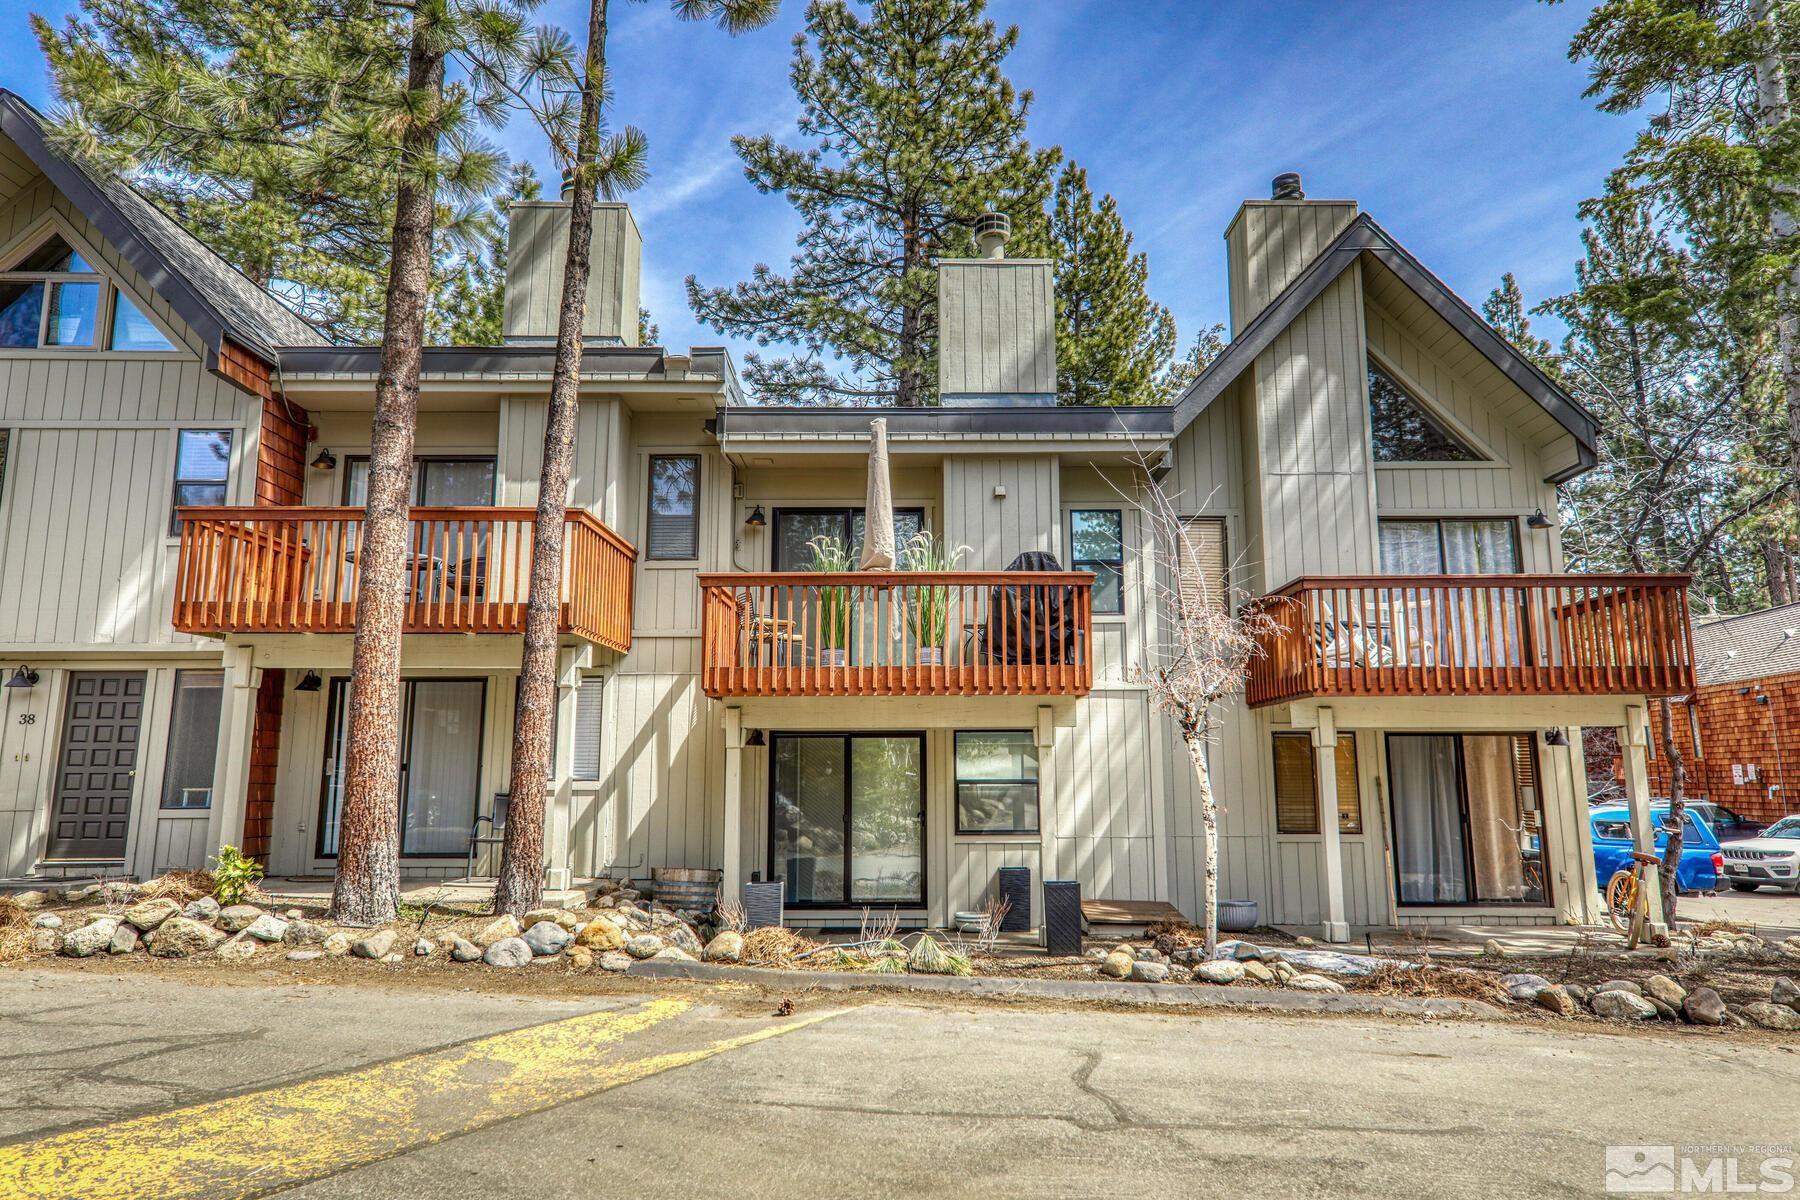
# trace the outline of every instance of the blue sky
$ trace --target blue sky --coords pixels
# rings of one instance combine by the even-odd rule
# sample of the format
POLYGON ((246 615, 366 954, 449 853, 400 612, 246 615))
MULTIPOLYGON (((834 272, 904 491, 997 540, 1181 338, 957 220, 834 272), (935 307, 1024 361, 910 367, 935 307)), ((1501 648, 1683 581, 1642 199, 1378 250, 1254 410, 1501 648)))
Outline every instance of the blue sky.
MULTIPOLYGON (((1246 3, 1133 0, 992 0, 991 15, 1022 30, 1008 71, 1016 86, 1035 92, 1029 136, 1084 163, 1095 191, 1110 191, 1150 262, 1152 294, 1173 310, 1186 339, 1199 327, 1226 317, 1223 231, 1241 199, 1266 196, 1273 174, 1297 169, 1313 197, 1352 197, 1464 297, 1476 306, 1509 269, 1533 301, 1569 287, 1580 248, 1576 204, 1596 193, 1635 135, 1637 119, 1599 114, 1582 95, 1586 72, 1566 59, 1566 46, 1590 6, 1518 0, 1418 0, 1246 3)), ((769 132, 792 141, 798 107, 786 81, 792 38, 802 25, 803 0, 784 0, 778 24, 741 38, 674 20, 663 1, 614 2, 610 55, 616 90, 613 124, 638 124, 650 137, 652 176, 631 201, 645 237, 644 298, 670 347, 727 342, 741 362, 745 346, 694 323, 681 290, 687 273, 713 284, 743 279, 756 262, 785 265, 798 227, 784 199, 758 194, 744 178, 728 141, 733 134, 769 132)), ((70 0, 15 0, 0 7, 0 45, 28 46, 25 11, 65 14, 70 0)), ((48 102, 46 75, 33 52, 7 55, 0 82, 40 104, 48 102)), ((551 177, 542 140, 518 121, 497 140, 551 177)), ((550 0, 543 18, 577 30, 585 24, 585 0, 550 0)))

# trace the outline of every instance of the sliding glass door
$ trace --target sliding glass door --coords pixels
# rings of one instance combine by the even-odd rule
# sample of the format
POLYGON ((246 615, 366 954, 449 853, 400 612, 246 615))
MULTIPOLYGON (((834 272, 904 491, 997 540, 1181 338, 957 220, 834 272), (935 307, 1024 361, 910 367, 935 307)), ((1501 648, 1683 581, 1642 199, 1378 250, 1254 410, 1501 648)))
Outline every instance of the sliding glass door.
POLYGON ((770 789, 771 875, 786 882, 786 902, 798 906, 874 905, 923 903, 923 735, 774 734, 770 741, 770 789))
MULTIPOLYGON (((485 682, 478 679, 420 680, 402 681, 400 813, 401 855, 416 857, 461 857, 467 853, 470 830, 477 810, 485 704, 485 682)), ((347 749, 349 681, 340 677, 331 682, 317 852, 321 858, 337 855, 347 749)))
POLYGON ((1389 734, 1387 743, 1396 882, 1400 904, 1549 904, 1535 755, 1530 734, 1389 734))

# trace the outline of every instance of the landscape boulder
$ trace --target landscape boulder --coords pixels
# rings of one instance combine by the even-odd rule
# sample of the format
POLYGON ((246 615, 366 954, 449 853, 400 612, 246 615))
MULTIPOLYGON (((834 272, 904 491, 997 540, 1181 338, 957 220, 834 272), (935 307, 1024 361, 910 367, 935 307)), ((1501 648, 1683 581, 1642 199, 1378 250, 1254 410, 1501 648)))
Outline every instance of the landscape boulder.
POLYGON ((1135 961, 1128 948, 1120 947, 1110 952, 1103 961, 1100 967, 1101 973, 1113 978, 1122 979, 1130 975, 1135 961))
POLYGON ((65 923, 64 919, 60 915, 53 913, 43 913, 34 917, 31 922, 32 927, 42 929, 61 930, 65 923))
POLYGON ((507 968, 524 966, 532 960, 533 954, 531 947, 522 937, 510 936, 497 940, 487 947, 483 955, 483 960, 488 966, 507 968))
POLYGON ((180 958, 204 951, 216 949, 225 939, 225 935, 212 927, 179 915, 170 915, 156 924, 145 939, 151 955, 160 958, 180 958))
POLYGON ((1783 1005, 1800 1011, 1800 985, 1790 978, 1782 977, 1776 979, 1771 988, 1771 1002, 1778 1005, 1783 1005))
POLYGON ((576 945, 571 945, 565 954, 569 967, 575 970, 588 970, 594 965, 594 952, 588 948, 576 945))
POLYGON ((1259 961, 1248 961, 1243 964, 1246 978, 1258 983, 1276 983, 1276 976, 1273 970, 1267 965, 1259 961))
POLYGON ((528 911, 521 922, 522 929, 528 930, 535 925, 544 922, 551 922, 573 933, 579 921, 575 914, 567 910, 559 908, 539 908, 528 911))
POLYGON ((109 943, 109 953, 116 955, 133 953, 139 948, 140 940, 138 931, 132 926, 121 921, 117 925, 109 943))
POLYGON ((49 895, 43 890, 27 890, 12 894, 13 900, 23 908, 29 910, 39 908, 50 901, 49 895))
POLYGON ((685 924, 679 923, 663 930, 662 935, 667 943, 680 949, 692 956, 702 955, 703 948, 692 928, 685 924))
POLYGON ((284 930, 282 940, 288 945, 307 946, 323 943, 328 935, 323 927, 303 919, 293 919, 288 921, 284 930))
POLYGON ((237 933, 247 928, 259 918, 264 915, 261 909, 253 905, 239 904, 226 907, 220 910, 218 916, 218 926, 229 933, 237 933))
POLYGON ((434 944, 429 938, 420 937, 414 942, 413 952, 416 957, 430 957, 434 950, 434 944))
POLYGON ((1717 1026, 1724 1022, 1725 1005, 1719 994, 1711 987, 1700 987, 1689 993, 1683 1005, 1683 1012, 1687 1019, 1696 1025, 1717 1026))
POLYGON ((546 957, 560 953, 574 940, 570 930, 551 920, 542 920, 527 927, 521 937, 535 956, 546 957))
POLYGON ((351 947, 351 939, 348 934, 340 931, 328 935, 322 944, 322 949, 327 956, 340 957, 349 954, 351 947))
POLYGON ((164 897, 141 902, 126 908, 121 915, 123 920, 145 933, 153 931, 169 919, 177 916, 182 909, 171 899, 164 897))
POLYGON ((202 896, 188 903, 181 911, 181 916, 204 923, 211 924, 219 918, 221 906, 217 900, 210 896, 202 896))
POLYGON ((1228 985, 1241 982, 1247 974, 1247 966, 1242 962, 1228 959, 1203 962, 1195 966, 1192 973, 1193 979, 1197 982, 1221 985, 1228 985))
POLYGON ((1324 976, 1311 973, 1299 973, 1287 981, 1288 987, 1307 991, 1332 994, 1346 992, 1345 987, 1340 983, 1324 976))
POLYGON ((667 945, 652 956, 655 960, 672 961, 696 961, 694 956, 677 946, 667 945))
POLYGON ((1502 985, 1513 999, 1528 1003, 1534 1002, 1539 993, 1551 986, 1550 981, 1540 975, 1525 973, 1509 973, 1501 976, 1500 981, 1502 985))
POLYGON ((1787 1006, 1765 1001, 1756 1001, 1743 1005, 1742 1013, 1753 1023, 1763 1028, 1781 1031, 1800 1031, 1800 1012, 1787 1006))
POLYGON ((1604 981, 1594 986, 1593 991, 1595 995, 1602 993, 1614 991, 1622 991, 1638 997, 1643 996, 1643 987, 1635 981, 1623 979, 1613 979, 1604 981))
POLYGON ((366 959, 379 960, 390 953, 397 936, 394 930, 381 930, 355 941, 351 948, 352 954, 366 959))
POLYGON ((706 962, 737 963, 741 961, 745 941, 741 934, 731 930, 725 930, 717 934, 703 949, 701 957, 706 962))
POLYGON ((627 938, 621 927, 605 916, 597 916, 592 920, 587 922, 576 936, 575 940, 578 945, 600 952, 623 950, 627 938))
POLYGON ((102 917, 89 924, 66 933, 63 937, 61 951, 64 955, 75 957, 87 957, 108 949, 120 923, 116 918, 102 917))
POLYGON ((451 960, 462 963, 472 962, 481 958, 483 953, 482 948, 470 941, 459 936, 453 936, 449 951, 451 960))
POLYGON ((263 913, 255 920, 243 928, 242 932, 249 937, 265 943, 277 943, 285 939, 288 922, 271 914, 263 913))
POLYGON ((1164 983, 1169 977, 1170 968, 1167 963, 1151 959, 1138 959, 1133 963, 1129 978, 1133 982, 1164 983))
POLYGON ((1603 1018, 1618 1020, 1642 1020, 1653 1019, 1658 1015, 1656 1007, 1635 991, 1617 987, 1605 987, 1595 991, 1591 999, 1591 1005, 1595 1014, 1603 1018))
POLYGON ((219 959, 238 960, 252 957, 260 943, 245 932, 241 932, 220 945, 217 952, 219 959))
POLYGON ((506 939, 518 937, 522 930, 518 919, 510 914, 503 914, 478 932, 472 940, 485 948, 506 939))
POLYGON ((610 951, 600 954, 598 962, 602 970, 615 973, 621 973, 627 971, 634 960, 630 955, 622 951, 610 951))
POLYGON ((288 962, 308 962, 324 957, 324 951, 315 949, 296 949, 288 952, 285 957, 288 962))
POLYGON ((658 954, 665 946, 663 940, 655 934, 645 933, 633 937, 628 940, 625 947, 626 952, 636 959, 648 959, 658 954))
POLYGON ((63 935, 58 930, 46 928, 37 928, 32 931, 31 942, 31 948, 33 952, 42 953, 56 953, 60 951, 63 939, 63 935))
POLYGON ((1679 1009, 1687 997, 1686 989, 1674 979, 1665 974, 1653 974, 1644 981, 1644 991, 1647 997, 1658 1000, 1674 1009, 1679 1009))
POLYGON ((1573 1017, 1577 1011, 1576 1001, 1562 985, 1550 984, 1536 992, 1532 999, 1536 1006, 1563 1017, 1573 1017))

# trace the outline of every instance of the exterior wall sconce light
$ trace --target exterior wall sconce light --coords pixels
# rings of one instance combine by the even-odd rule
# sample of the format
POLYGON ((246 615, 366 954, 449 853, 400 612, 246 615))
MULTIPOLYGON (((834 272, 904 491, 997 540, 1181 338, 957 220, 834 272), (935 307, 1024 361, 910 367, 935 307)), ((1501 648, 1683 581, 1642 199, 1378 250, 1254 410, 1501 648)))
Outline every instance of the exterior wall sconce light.
POLYGON ((41 677, 39 672, 24 665, 20 665, 6 682, 3 687, 12 688, 29 689, 37 684, 41 677))
POLYGON ((760 530, 766 526, 767 522, 762 506, 758 503, 746 519, 744 524, 747 528, 760 530))
POLYGON ((1565 730, 1561 728, 1552 728, 1544 732, 1544 741, 1547 746, 1560 748, 1569 746, 1569 740, 1565 730))
POLYGON ((313 469, 324 471, 334 470, 337 466, 337 457, 327 448, 323 448, 311 463, 313 469))
POLYGON ((1526 518, 1526 525, 1530 528, 1540 530, 1554 528, 1554 523, 1540 508, 1526 518))
POLYGON ((316 671, 308 670, 295 688, 295 692, 319 692, 322 687, 322 680, 316 671))
POLYGON ((745 740, 744 745, 747 747, 761 747, 765 745, 766 741, 764 732, 761 728, 751 730, 745 740))

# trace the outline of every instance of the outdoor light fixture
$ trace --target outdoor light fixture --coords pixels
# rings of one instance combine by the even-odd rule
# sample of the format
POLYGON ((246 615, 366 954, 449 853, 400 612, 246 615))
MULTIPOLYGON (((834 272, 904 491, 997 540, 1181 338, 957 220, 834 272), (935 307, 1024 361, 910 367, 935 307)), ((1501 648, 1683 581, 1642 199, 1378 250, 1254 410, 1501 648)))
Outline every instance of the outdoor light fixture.
POLYGON ((316 671, 308 670, 295 688, 295 692, 319 692, 322 687, 322 680, 316 671))
POLYGON ((1550 747, 1568 747, 1569 741, 1566 732, 1560 728, 1552 728, 1544 732, 1544 743, 1550 747))
POLYGON ((763 730, 759 729, 753 729, 749 733, 744 743, 746 747, 761 747, 766 744, 763 730))
POLYGON ((17 688, 28 689, 36 685, 40 679, 40 673, 24 665, 20 665, 4 685, 7 688, 17 688))
POLYGON ((762 506, 758 503, 744 522, 747 528, 760 529, 766 526, 766 518, 762 506))
POLYGON ((1554 527, 1554 522, 1540 508, 1526 518, 1527 527, 1534 529, 1548 529, 1554 527))
POLYGON ((311 464, 312 468, 323 471, 335 470, 337 464, 337 457, 327 448, 322 448, 311 464))

